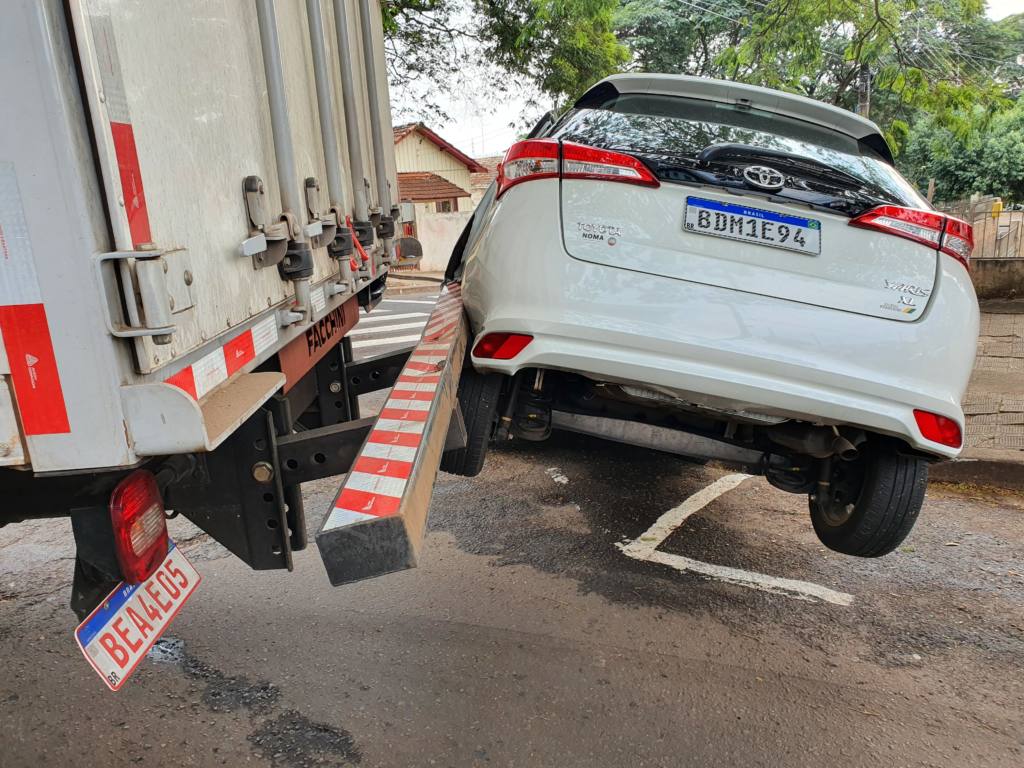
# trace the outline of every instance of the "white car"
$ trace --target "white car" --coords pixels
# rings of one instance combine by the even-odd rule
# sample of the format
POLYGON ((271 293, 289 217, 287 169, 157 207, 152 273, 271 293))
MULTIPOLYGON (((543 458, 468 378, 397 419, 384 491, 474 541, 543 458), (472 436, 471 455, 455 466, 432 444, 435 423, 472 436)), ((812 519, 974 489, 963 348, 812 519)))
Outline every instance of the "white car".
POLYGON ((970 225, 936 212, 893 167, 891 153, 876 124, 846 111, 802 97, 732 82, 667 75, 618 75, 594 85, 564 116, 543 121, 529 138, 512 146, 453 255, 448 277, 460 280, 473 332, 472 369, 460 384, 460 401, 469 436, 468 447, 448 457, 444 468, 469 475, 480 471, 489 439, 545 439, 553 429, 565 429, 679 454, 744 466, 783 490, 809 495, 812 525, 825 545, 846 554, 875 557, 892 551, 910 531, 923 501, 930 462, 956 456, 962 448, 964 416, 960 405, 974 362, 980 312, 967 267, 973 243, 970 225))

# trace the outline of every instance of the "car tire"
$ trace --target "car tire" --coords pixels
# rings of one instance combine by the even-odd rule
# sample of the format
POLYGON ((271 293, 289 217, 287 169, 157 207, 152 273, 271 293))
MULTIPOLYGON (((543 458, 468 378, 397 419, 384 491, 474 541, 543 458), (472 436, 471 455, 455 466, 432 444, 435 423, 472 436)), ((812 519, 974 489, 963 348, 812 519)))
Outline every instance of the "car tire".
POLYGON ((470 477, 476 477, 482 470, 494 425, 496 412, 504 377, 500 374, 481 374, 474 370, 467 359, 459 381, 457 396, 467 435, 467 443, 464 448, 448 451, 442 457, 440 467, 444 472, 470 477))
POLYGON ((845 554, 862 557, 879 557, 892 552, 906 537, 914 525, 923 502, 928 480, 928 462, 920 457, 904 455, 892 450, 873 451, 853 462, 835 462, 829 488, 826 494, 819 492, 810 495, 810 513, 813 527, 820 541, 830 549, 845 554))

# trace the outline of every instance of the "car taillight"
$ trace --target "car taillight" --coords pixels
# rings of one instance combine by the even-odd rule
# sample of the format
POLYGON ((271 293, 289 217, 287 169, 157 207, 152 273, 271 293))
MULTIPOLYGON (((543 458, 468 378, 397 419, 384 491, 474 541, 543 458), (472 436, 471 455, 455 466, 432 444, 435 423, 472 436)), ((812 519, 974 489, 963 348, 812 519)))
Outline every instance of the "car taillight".
POLYGON ((511 146, 498 169, 498 197, 511 187, 525 181, 547 178, 588 179, 621 182, 650 187, 659 187, 660 183, 650 170, 639 160, 626 154, 569 142, 559 142, 553 139, 536 139, 519 142, 511 146))
POLYGON ((116 552, 124 580, 129 583, 140 583, 150 576, 162 562, 168 551, 168 540, 163 501, 153 473, 143 470, 137 470, 120 482, 113 491, 109 505, 114 534, 116 552))
POLYGON ((941 250, 957 259, 969 268, 969 260, 974 247, 973 230, 971 225, 957 218, 947 217, 945 223, 945 230, 941 250))
POLYGON ((935 212, 890 205, 883 205, 872 209, 852 219, 849 223, 853 226, 878 230, 918 242, 941 251, 955 258, 969 268, 970 255, 973 248, 973 231, 971 225, 961 220, 935 212))
POLYGON ((940 444, 955 448, 959 448, 962 444, 962 435, 960 427, 956 421, 944 416, 920 410, 914 410, 915 419, 923 436, 927 439, 940 444))
POLYGON ((490 333, 481 338, 473 349, 472 356, 485 359, 506 360, 512 359, 522 351, 534 338, 530 335, 510 333, 490 333))

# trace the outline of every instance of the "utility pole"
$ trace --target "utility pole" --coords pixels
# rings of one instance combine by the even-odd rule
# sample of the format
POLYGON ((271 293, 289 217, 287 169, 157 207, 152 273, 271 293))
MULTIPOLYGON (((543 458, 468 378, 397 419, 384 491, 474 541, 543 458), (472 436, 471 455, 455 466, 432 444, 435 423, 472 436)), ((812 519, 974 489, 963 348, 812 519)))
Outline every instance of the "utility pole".
POLYGON ((870 118, 870 99, 871 77, 869 65, 866 63, 861 63, 857 82, 858 94, 857 114, 866 118, 870 118))

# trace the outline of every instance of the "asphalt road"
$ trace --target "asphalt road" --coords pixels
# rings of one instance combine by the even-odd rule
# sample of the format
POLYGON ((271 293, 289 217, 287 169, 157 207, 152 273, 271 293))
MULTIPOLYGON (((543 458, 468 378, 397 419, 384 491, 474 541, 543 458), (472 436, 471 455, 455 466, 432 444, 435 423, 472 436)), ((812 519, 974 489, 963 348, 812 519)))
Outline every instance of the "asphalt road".
MULTIPOLYGON (((805 499, 776 491, 762 481, 636 449, 565 435, 541 444, 509 443, 493 450, 482 475, 474 481, 442 475, 435 490, 423 568, 344 587, 330 588, 314 546, 297 554, 295 572, 253 572, 178 518, 171 531, 205 579, 161 643, 118 694, 108 692, 73 643, 74 616, 66 607, 73 562, 69 524, 58 519, 0 530, 0 765, 307 766, 759 766, 1020 766, 1024 760, 1024 499, 965 487, 932 486, 919 525, 898 553, 870 562, 823 551, 810 530, 805 499)), ((317 529, 339 482, 323 481, 304 487, 311 530, 317 529)), ((418 311, 409 304, 384 306, 394 315, 418 311)))

